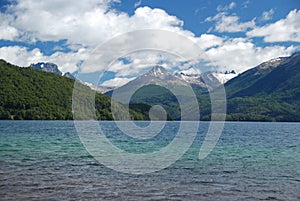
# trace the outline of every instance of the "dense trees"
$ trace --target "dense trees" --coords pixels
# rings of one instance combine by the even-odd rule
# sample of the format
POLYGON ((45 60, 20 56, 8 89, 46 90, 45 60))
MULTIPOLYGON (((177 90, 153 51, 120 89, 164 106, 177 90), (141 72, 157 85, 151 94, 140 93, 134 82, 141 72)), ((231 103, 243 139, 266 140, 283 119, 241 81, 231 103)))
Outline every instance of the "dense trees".
MULTIPOLYGON (((73 79, 60 76, 53 73, 49 73, 41 71, 28 67, 21 68, 10 64, 0 59, 0 119, 29 120, 68 120, 73 119, 72 108, 72 96, 74 83, 73 79)), ((108 97, 97 93, 95 97, 96 113, 97 119, 102 120, 109 120, 113 119, 110 108, 110 102, 112 100, 108 97)), ((137 119, 145 119, 146 117, 135 110, 131 111, 132 118, 137 119)), ((87 86, 81 85, 87 89, 87 86)))

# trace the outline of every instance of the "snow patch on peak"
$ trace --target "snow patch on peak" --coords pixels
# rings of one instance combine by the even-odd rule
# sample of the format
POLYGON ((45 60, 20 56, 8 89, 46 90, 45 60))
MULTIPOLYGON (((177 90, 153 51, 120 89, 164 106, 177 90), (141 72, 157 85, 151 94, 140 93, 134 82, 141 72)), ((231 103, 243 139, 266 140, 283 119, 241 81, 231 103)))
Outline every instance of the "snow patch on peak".
POLYGON ((222 84, 224 84, 228 81, 232 79, 238 75, 239 74, 233 73, 212 73, 213 76, 222 84))
POLYGON ((279 58, 272 59, 268 62, 274 62, 283 60, 279 57, 279 58))
POLYGON ((217 80, 220 84, 224 84, 231 79, 237 76, 238 74, 235 73, 235 71, 228 72, 226 71, 225 73, 217 72, 208 72, 200 74, 187 74, 183 72, 179 72, 175 73, 175 76, 181 79, 190 83, 197 84, 199 84, 199 82, 203 82, 201 80, 202 75, 212 81, 215 80, 217 80))
POLYGON ((261 69, 266 69, 272 67, 276 67, 280 65, 284 60, 284 58, 282 57, 277 57, 279 58, 272 59, 263 63, 257 66, 261 69))
MULTIPOLYGON (((154 66, 151 71, 149 71, 150 74, 156 76, 160 76, 169 75, 168 71, 163 67, 161 66, 156 65, 158 66, 154 66)), ((147 76, 147 74, 144 75, 147 76)))

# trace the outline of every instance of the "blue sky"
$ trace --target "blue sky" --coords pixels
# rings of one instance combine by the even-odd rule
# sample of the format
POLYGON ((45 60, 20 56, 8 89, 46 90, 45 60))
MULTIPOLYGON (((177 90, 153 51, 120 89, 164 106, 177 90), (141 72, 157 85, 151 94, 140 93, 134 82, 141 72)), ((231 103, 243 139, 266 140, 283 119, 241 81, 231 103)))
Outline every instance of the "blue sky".
MULTIPOLYGON (((300 49, 300 5, 298 0, 248 0, 240 1, 174 0, 170 1, 162 0, 94 0, 81 1, 63 0, 46 0, 42 1, 28 0, 5 0, 0 2, 0 58, 21 66, 25 66, 42 61, 56 63, 63 72, 73 72, 78 71, 94 50, 99 45, 115 36, 129 32, 144 29, 155 29, 168 30, 182 35, 197 43, 211 60, 219 71, 234 70, 242 72, 264 61, 281 56, 287 56, 300 49)), ((173 57, 156 53, 145 53, 130 54, 125 58, 116 60, 108 70, 106 81, 108 85, 120 85, 134 78, 141 72, 145 72, 146 68, 156 63, 164 63, 166 68, 170 68, 174 65, 179 65, 173 57)), ((184 72, 189 70, 188 64, 180 67, 184 72)), ((88 70, 93 73, 93 68, 88 70)))

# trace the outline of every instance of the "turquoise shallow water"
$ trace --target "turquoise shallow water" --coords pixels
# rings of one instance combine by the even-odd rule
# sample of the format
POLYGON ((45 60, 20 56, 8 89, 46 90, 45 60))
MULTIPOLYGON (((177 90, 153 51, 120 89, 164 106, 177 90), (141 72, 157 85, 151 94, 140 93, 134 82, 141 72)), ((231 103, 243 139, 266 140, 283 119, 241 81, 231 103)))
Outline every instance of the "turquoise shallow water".
MULTIPOLYGON (((183 157, 171 166, 158 172, 142 175, 134 175, 116 172, 97 162, 85 149, 79 139, 72 121, 0 121, 0 200, 300 200, 300 123, 226 123, 223 133, 217 145, 208 157, 203 160, 198 159, 199 150, 209 123, 201 123, 198 134, 193 144, 183 157)), ((113 122, 101 122, 102 126, 106 132, 107 136, 116 146, 129 152, 144 153, 158 150, 168 144, 173 138, 179 124, 178 122, 168 122, 164 132, 150 140, 135 141, 124 135, 118 130, 113 122)))

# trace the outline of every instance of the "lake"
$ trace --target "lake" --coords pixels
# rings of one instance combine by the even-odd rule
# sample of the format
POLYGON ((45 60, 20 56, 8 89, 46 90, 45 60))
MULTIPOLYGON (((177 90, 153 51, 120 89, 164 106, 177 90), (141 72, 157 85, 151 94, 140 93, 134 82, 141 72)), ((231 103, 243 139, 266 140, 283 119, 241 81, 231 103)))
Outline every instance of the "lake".
MULTIPOLYGON (((64 200, 300 200, 300 123, 269 123, 227 122, 217 145, 209 155, 201 161, 198 157, 201 145, 208 127, 208 122, 201 122, 197 135, 191 147, 177 162, 166 168, 156 172, 137 175, 118 172, 108 168, 97 161, 88 153, 82 144, 76 131, 73 121, 0 121, 0 200, 49 200, 53 201, 64 200)), ((131 138, 122 134, 113 122, 100 122, 101 126, 106 130, 108 138, 121 149, 135 153, 146 153, 158 150, 171 142, 180 122, 167 122, 165 131, 152 139, 135 141, 131 138)))

